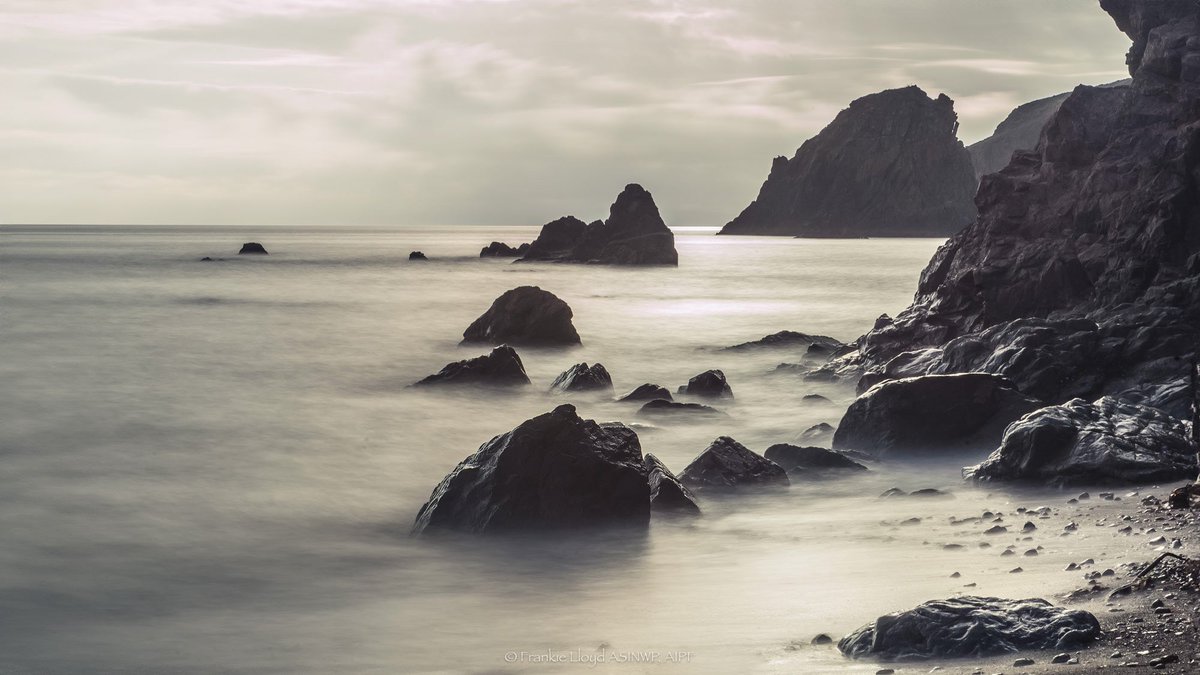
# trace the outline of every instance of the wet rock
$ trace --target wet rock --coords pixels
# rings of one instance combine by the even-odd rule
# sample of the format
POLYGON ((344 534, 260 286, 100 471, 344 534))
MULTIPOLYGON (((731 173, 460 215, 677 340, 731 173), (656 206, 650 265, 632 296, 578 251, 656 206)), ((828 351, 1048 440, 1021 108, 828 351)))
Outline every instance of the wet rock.
POLYGON ((1012 665, 1015 667, 1026 667, 1034 665, 1036 663, 1033 659, 1025 658, 1021 658, 1014 660, 1012 665))
POLYGON ((700 509, 696 503, 695 497, 665 465, 656 457, 648 452, 644 459, 648 482, 650 489, 650 498, 652 510, 696 514, 700 514, 700 509))
POLYGON ((830 399, 822 395, 816 394, 809 394, 802 397, 802 403, 813 404, 831 404, 832 402, 830 399))
POLYGON ((999 448, 980 464, 964 469, 964 476, 978 480, 1021 481, 1055 484, 1147 483, 1193 477, 1196 472, 1195 448, 1191 444, 1185 424, 1157 409, 1119 401, 1111 397, 1104 397, 1092 403, 1076 399, 1061 405, 1043 408, 1014 423, 1005 433, 999 448))
POLYGON ((458 465, 436 488, 415 519, 414 534, 442 529, 486 533, 553 528, 572 528, 610 523, 646 527, 650 514, 650 488, 637 434, 619 423, 600 424, 579 418, 573 405, 561 405, 553 411, 525 421, 511 431, 491 439, 458 465))
POLYGON ((530 243, 523 243, 519 247, 514 248, 505 243, 494 241, 487 246, 482 248, 479 257, 484 258, 489 257, 512 258, 520 257, 527 254, 530 247, 530 243))
POLYGON ((599 363, 590 366, 585 362, 573 366, 558 376, 551 385, 551 391, 568 392, 593 391, 611 391, 613 387, 611 377, 603 365, 599 363))
POLYGON ((724 374, 721 370, 708 370, 690 379, 687 385, 680 387, 679 393, 700 397, 717 398, 733 398, 733 394, 724 374))
POLYGON ((926 456, 972 449, 996 447, 1006 426, 1026 413, 1039 407, 1039 402, 1021 393, 1004 378, 982 373, 924 376, 887 382, 874 387, 854 401, 843 417, 833 438, 834 449, 860 449, 883 457, 926 456))
POLYGON ((671 394, 666 388, 656 385, 647 383, 639 386, 632 391, 618 399, 618 401, 625 402, 639 401, 662 400, 669 401, 673 400, 671 394))
POLYGON ((832 353, 845 346, 842 342, 827 336, 809 334, 801 332, 784 330, 764 337, 758 340, 747 342, 724 348, 724 351, 743 351, 780 348, 793 348, 806 350, 815 345, 832 353))
POLYGON ((991 597, 964 596, 951 599, 926 602, 911 610, 883 616, 843 638, 838 645, 843 654, 855 658, 870 657, 888 660, 979 657, 1029 650, 1078 647, 1094 641, 1101 633, 1098 620, 1090 612, 1058 608, 1041 599, 1009 600, 991 597))
POLYGON ((764 453, 765 458, 774 462, 785 469, 789 473, 802 473, 807 477, 817 477, 828 472, 857 471, 865 471, 866 467, 834 451, 817 447, 805 447, 788 444, 776 444, 769 447, 764 453))
POLYGON ((715 408, 697 403, 683 403, 659 399, 655 399, 646 403, 639 409, 637 414, 649 416, 691 415, 717 417, 727 417, 725 413, 715 408))
POLYGON ((650 193, 638 184, 628 184, 611 206, 608 220, 586 224, 571 216, 546 224, 521 260, 528 261, 574 262, 625 265, 678 265, 678 258, 672 231, 665 225, 650 193))
POLYGON ((777 157, 756 199, 721 230, 721 234, 755 234, 825 237, 898 236, 945 236, 962 228, 973 219, 976 182, 970 156, 956 136, 957 118, 952 101, 943 94, 934 99, 916 86, 872 94, 855 100, 816 136, 805 142, 791 159, 777 157))
POLYGON ((241 255, 267 255, 268 253, 264 246, 260 243, 256 242, 248 242, 243 244, 238 254, 241 255))
POLYGON ((753 452, 730 437, 722 436, 714 441, 684 469, 680 477, 683 484, 695 488, 724 489, 751 486, 787 486, 789 481, 785 470, 777 464, 753 452))
POLYGON ((515 386, 531 384, 519 356, 511 346, 503 345, 493 349, 489 354, 448 364, 437 373, 418 381, 414 386, 449 384, 464 384, 498 386, 515 386))
POLYGON ((803 442, 819 442, 827 439, 832 438, 835 430, 833 426, 827 423, 822 422, 812 426, 800 433, 796 440, 803 442))
POLYGON ((419 251, 412 251, 407 258, 411 261, 424 261, 428 260, 427 256, 423 252, 419 251))
POLYGON ((924 488, 912 492, 907 495, 911 497, 928 498, 949 498, 954 496, 952 494, 933 488, 924 488))
POLYGON ((819 645, 832 644, 833 640, 829 635, 821 633, 823 634, 819 634, 812 639, 811 644, 815 645, 819 645))
POLYGON ((482 343, 540 346, 558 346, 580 344, 580 339, 572 322, 573 312, 567 304, 552 293, 533 286, 523 286, 508 291, 497 298, 488 310, 471 324, 464 332, 463 343, 482 343))
POLYGON ((1068 653, 1060 653, 1052 657, 1051 662, 1053 664, 1063 664, 1068 663, 1071 659, 1071 655, 1068 653))

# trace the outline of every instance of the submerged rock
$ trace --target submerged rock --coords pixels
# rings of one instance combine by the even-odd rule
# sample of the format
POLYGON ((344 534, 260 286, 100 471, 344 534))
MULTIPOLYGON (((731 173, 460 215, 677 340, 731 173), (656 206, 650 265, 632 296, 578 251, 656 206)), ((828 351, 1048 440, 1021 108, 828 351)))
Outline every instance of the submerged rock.
POLYGON ((976 212, 973 200, 977 184, 968 151, 956 137, 958 124, 953 101, 943 94, 932 100, 916 85, 872 94, 853 101, 831 124, 801 146, 792 158, 775 157, 768 177, 755 200, 721 230, 721 234, 752 234, 833 237, 893 236, 947 236, 969 224, 976 212))
POLYGON ((846 412, 833 437, 833 448, 863 450, 878 456, 928 456, 943 452, 997 447, 1006 425, 1040 406, 1040 402, 1022 394, 1006 379, 991 374, 970 373, 966 374, 924 376, 887 382, 874 387, 857 399, 846 412))
POLYGON ((720 436, 686 467, 680 476, 681 483, 696 488, 733 488, 747 486, 788 485, 789 481, 785 470, 777 464, 753 452, 730 437, 720 436))
POLYGON ((650 193, 637 184, 628 184, 610 207, 609 219, 586 224, 576 218, 568 216, 547 224, 521 260, 538 261, 576 262, 624 265, 678 265, 678 258, 672 231, 665 225, 650 193))
POLYGON ((733 394, 724 374, 721 370, 708 370, 690 379, 687 385, 680 387, 679 393, 700 397, 717 398, 733 398, 733 394))
POLYGON ((726 417, 725 413, 713 407, 695 403, 684 403, 661 399, 655 399, 647 402, 638 411, 639 415, 653 416, 682 414, 683 415, 714 416, 726 417))
POLYGON ((648 383, 639 386, 632 391, 618 399, 618 401, 625 402, 659 400, 672 401, 672 395, 667 389, 658 385, 648 383))
POLYGON ((487 246, 482 248, 480 252, 480 258, 493 257, 519 257, 527 254, 530 247, 530 243, 523 243, 519 247, 514 248, 505 243, 494 241, 487 246))
POLYGON ((526 421, 511 431, 489 440, 445 477, 419 511, 412 532, 419 533, 442 529, 484 533, 591 526, 602 524, 625 524, 646 527, 650 516, 650 488, 638 438, 632 430, 618 423, 601 424, 579 418, 573 405, 561 405, 553 411, 526 421))
POLYGON ((770 446, 764 453, 765 458, 774 462, 782 467, 789 473, 801 472, 807 474, 843 471, 861 471, 866 470, 865 466, 837 452, 823 448, 798 446, 784 443, 770 446))
POLYGON ((260 243, 256 242, 248 242, 243 244, 238 253, 240 255, 267 255, 268 253, 264 246, 260 243))
POLYGON ((1155 408, 1119 401, 1111 397, 1104 397, 1092 403, 1079 399, 1040 409, 1024 417, 1008 428, 998 449, 980 464, 964 469, 964 476, 978 480, 1028 481, 1056 484, 1152 483, 1194 478, 1197 473, 1196 448, 1191 442, 1187 426, 1181 421, 1155 408))
POLYGON ((725 348, 721 351, 742 351, 781 348, 802 348, 809 349, 813 346, 818 346, 819 349, 826 349, 831 353, 843 347, 843 343, 831 337, 819 335, 815 335, 794 331, 784 330, 764 337, 758 340, 742 343, 725 348))
POLYGON ((423 252, 419 251, 412 251, 407 258, 411 261, 424 261, 428 260, 427 256, 423 252))
POLYGON ((669 511, 693 514, 700 514, 700 509, 695 502, 695 497, 665 465, 658 458, 651 454, 646 454, 644 460, 650 491, 651 507, 653 511, 669 511))
POLYGON ((493 349, 490 354, 448 364, 437 373, 419 381, 413 386, 420 386, 442 384, 479 384, 495 386, 507 386, 526 385, 530 382, 519 356, 513 348, 506 345, 502 345, 493 349))
POLYGON ((488 310, 471 324, 463 334, 463 343, 482 343, 542 346, 578 345, 581 341, 572 322, 573 312, 567 304, 552 293, 533 286, 523 286, 508 291, 497 298, 488 310))
POLYGON ((944 658, 984 657, 1027 650, 1068 649, 1084 646, 1101 636, 1101 627, 1095 616, 1085 611, 1059 608, 1042 599, 1010 600, 991 597, 965 596, 951 599, 929 601, 907 611, 886 615, 844 637, 838 644, 838 649, 851 658, 871 657, 883 660, 906 660, 944 658))
POLYGON ((590 366, 585 362, 573 366, 558 376, 551 385, 551 389, 563 392, 578 391, 584 391, 613 390, 613 385, 610 375, 602 364, 598 363, 590 366))

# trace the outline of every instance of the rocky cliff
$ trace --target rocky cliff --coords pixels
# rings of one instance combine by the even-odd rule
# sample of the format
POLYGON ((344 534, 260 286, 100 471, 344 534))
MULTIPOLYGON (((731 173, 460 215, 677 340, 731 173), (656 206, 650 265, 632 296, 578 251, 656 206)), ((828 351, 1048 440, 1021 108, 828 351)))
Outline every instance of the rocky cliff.
POLYGON ((830 237, 897 236, 946 236, 959 230, 973 219, 976 180, 969 153, 956 137, 957 117, 951 100, 943 94, 932 100, 916 85, 869 95, 853 101, 831 124, 801 146, 792 158, 776 157, 756 200, 721 230, 721 234, 755 234, 830 237))
POLYGON ((968 146, 977 179, 981 179, 985 175, 997 172, 1007 166, 1014 152, 1020 150, 1033 150, 1036 146, 1042 130, 1071 92, 1061 94, 1025 103, 1014 109, 997 127, 991 136, 968 146))
POLYGON ((530 246, 522 260, 635 265, 678 265, 678 258, 672 231, 666 226, 650 193, 638 184, 628 184, 611 206, 608 220, 586 224, 570 215, 546 224, 537 238, 530 246))
POLYGON ((913 304, 892 322, 885 321, 859 340, 859 353, 834 365, 844 375, 866 372, 862 384, 918 374, 975 371, 1004 374, 1025 390, 1051 402, 1113 393, 1186 415, 1188 364, 1196 356, 1200 308, 1200 5, 1190 0, 1101 0, 1100 4, 1134 42, 1127 58, 1132 80, 1125 86, 1075 88, 1047 124, 1034 151, 1018 152, 1004 170, 984 177, 976 199, 980 217, 939 249, 921 277, 913 304))

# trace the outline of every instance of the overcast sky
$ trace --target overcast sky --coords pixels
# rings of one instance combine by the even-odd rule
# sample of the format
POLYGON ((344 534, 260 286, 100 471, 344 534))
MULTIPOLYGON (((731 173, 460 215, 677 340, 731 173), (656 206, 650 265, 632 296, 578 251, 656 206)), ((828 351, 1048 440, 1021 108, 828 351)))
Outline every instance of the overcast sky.
POLYGON ((853 99, 867 93, 911 84, 954 98, 966 143, 984 137, 1018 103, 1068 90, 1078 83, 1102 83, 1126 77, 1123 58, 1128 42, 1094 0, 661 0, 0 0, 0 223, 385 224, 539 224, 568 213, 590 220, 602 216, 625 182, 640 182, 651 191, 670 225, 721 225, 753 199, 775 155, 789 155, 853 99))

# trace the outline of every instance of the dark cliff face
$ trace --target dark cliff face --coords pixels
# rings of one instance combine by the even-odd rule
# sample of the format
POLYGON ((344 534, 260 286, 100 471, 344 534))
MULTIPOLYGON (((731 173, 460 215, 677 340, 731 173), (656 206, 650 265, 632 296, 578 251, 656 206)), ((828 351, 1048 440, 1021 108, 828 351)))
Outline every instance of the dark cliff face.
POLYGON ((913 304, 894 321, 860 338, 860 363, 870 373, 948 372, 969 363, 972 369, 992 370, 1018 347, 1000 342, 1021 334, 1019 348, 1052 353, 1067 335, 1087 335, 1088 357, 1071 383, 1077 395, 1096 395, 1174 373, 1186 376, 1186 362, 1194 357, 1200 316, 1200 72, 1199 5, 1192 1, 1101 0, 1101 5, 1134 42, 1128 56, 1132 81, 1124 86, 1076 88, 1046 125, 1035 152, 1017 152, 1008 167, 983 179, 977 197, 979 219, 942 246, 923 273, 913 304), (943 345, 956 338, 976 342, 958 366, 950 362, 943 345), (1062 321, 1087 319, 1088 330, 1064 329, 1062 321))
POLYGON ((569 215, 545 225, 538 237, 530 246, 523 260, 633 265, 678 265, 673 233, 664 223, 651 194, 640 185, 628 184, 611 206, 608 220, 587 224, 569 215))
POLYGON ((800 147, 792 159, 776 158, 756 200, 721 230, 721 234, 763 234, 824 237, 899 236, 946 236, 961 229, 974 218, 975 175, 968 152, 956 137, 957 117, 951 100, 943 94, 932 100, 916 86, 870 94, 851 103, 831 124, 800 147))
POLYGON ((981 179, 985 175, 997 172, 1007 166, 1016 150, 1035 150, 1042 130, 1070 93, 1068 92, 1022 104, 1014 109, 997 127, 991 136, 968 146, 977 179, 981 179))

